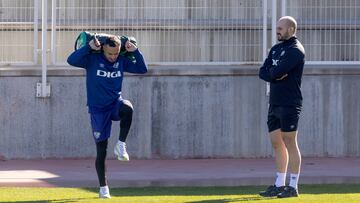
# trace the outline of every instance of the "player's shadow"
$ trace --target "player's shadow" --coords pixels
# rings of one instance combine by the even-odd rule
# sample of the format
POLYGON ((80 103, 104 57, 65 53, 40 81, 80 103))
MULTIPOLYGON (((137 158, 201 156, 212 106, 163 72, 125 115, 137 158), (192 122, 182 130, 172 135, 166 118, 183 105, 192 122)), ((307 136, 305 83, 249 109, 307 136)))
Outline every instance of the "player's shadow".
MULTIPOLYGON (((110 192, 112 196, 124 197, 139 196, 179 196, 208 196, 231 195, 248 195, 250 196, 257 195, 259 191, 264 188, 261 186, 254 186, 250 187, 237 186, 233 187, 176 187, 154 187, 132 188, 110 188, 110 192)), ((88 191, 95 191, 91 188, 89 188, 88 191)))
POLYGON ((97 199, 99 198, 72 198, 70 199, 65 199, 49 200, 41 200, 25 201, 15 201, 18 203, 72 203, 82 201, 82 202, 86 202, 86 200, 90 201, 90 200, 92 201, 97 199))
MULTIPOLYGON (((265 198, 258 195, 258 192, 264 190, 265 186, 251 186, 247 187, 241 186, 235 187, 203 187, 199 190, 195 187, 154 187, 132 188, 110 188, 112 196, 117 196, 121 197, 128 196, 160 196, 164 195, 169 196, 175 196, 179 195, 184 196, 207 196, 230 195, 248 195, 249 197, 245 198, 241 198, 237 201, 248 201, 253 198, 257 200, 268 200, 272 198, 265 198)), ((335 184, 325 185, 322 184, 318 185, 305 185, 307 186, 300 185, 300 194, 342 194, 359 193, 360 189, 360 185, 352 184, 347 185, 345 184, 335 184)), ((92 189, 88 189, 96 192, 98 191, 92 189)), ((224 199, 224 203, 229 200, 224 199)))
POLYGON ((225 203, 240 202, 244 201, 245 202, 251 201, 272 200, 273 198, 255 197, 246 197, 244 198, 233 198, 219 199, 209 200, 193 201, 185 202, 188 203, 225 203))

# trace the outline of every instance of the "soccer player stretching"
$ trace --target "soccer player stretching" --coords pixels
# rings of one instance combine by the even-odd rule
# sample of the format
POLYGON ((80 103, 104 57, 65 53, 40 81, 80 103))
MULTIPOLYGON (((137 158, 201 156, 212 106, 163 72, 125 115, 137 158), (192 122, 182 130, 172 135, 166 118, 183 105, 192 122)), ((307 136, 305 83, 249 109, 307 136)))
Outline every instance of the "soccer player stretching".
POLYGON ((102 45, 96 38, 92 39, 88 44, 75 51, 69 56, 67 61, 70 65, 86 69, 87 104, 90 116, 93 135, 96 145, 97 154, 95 164, 100 186, 99 198, 111 198, 105 174, 105 162, 107 151, 108 142, 111 132, 111 127, 112 121, 120 121, 120 132, 119 139, 115 147, 114 152, 118 159, 122 161, 129 161, 129 155, 127 154, 125 142, 131 125, 133 112, 132 104, 128 100, 124 100, 121 95, 123 76, 124 72, 137 73, 147 73, 147 68, 142 54, 134 44, 129 41, 122 45, 119 38, 115 36, 109 36, 102 45), (126 50, 134 54, 136 61, 134 62, 123 56, 119 56, 121 46, 125 46, 126 50))

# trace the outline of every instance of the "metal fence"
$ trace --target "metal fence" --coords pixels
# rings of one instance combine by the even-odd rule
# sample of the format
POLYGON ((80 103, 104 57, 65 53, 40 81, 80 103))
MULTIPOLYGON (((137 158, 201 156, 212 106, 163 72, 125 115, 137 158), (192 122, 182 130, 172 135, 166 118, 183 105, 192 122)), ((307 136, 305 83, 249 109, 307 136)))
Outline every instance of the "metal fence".
POLYGON ((0 37, 1 41, 0 46, 0 64, 4 65, 13 64, 33 64, 37 63, 38 39, 38 9, 37 11, 39 1, 35 0, 0 0, 0 37))
MULTIPOLYGON (((274 24, 280 15, 292 15, 298 20, 299 28, 297 35, 304 44, 307 54, 307 62, 324 63, 360 64, 360 1, 354 0, 304 0, 300 1, 292 0, 158 0, 48 0, 48 7, 48 32, 51 49, 49 64, 64 65, 68 55, 73 49, 75 39, 80 31, 102 32, 120 35, 130 35, 136 38, 149 63, 158 64, 190 64, 194 63, 211 64, 226 64, 261 63, 267 51, 276 40, 274 33, 274 24)), ((0 45, 0 64, 38 63, 38 42, 41 22, 41 0, 0 0, 0 36, 3 41, 0 45)))
MULTIPOLYGON (((263 17, 262 0, 161 0, 122 0, 118 1, 110 0, 106 1, 90 0, 86 1, 76 0, 58 0, 56 6, 56 41, 56 49, 64 53, 70 53, 73 44, 73 40, 80 31, 85 30, 123 35, 131 35, 138 39, 139 46, 146 56, 148 63, 176 62, 256 62, 262 60, 262 21, 263 17)), ((66 55, 58 53, 54 56, 58 62, 64 61, 66 55)))
POLYGON ((360 63, 360 1, 356 0, 316 0, 304 0, 300 1, 296 0, 283 1, 287 4, 283 7, 287 8, 283 14, 290 15, 298 19, 299 28, 298 32, 298 36, 302 41, 307 53, 307 60, 309 61, 321 63, 360 63))

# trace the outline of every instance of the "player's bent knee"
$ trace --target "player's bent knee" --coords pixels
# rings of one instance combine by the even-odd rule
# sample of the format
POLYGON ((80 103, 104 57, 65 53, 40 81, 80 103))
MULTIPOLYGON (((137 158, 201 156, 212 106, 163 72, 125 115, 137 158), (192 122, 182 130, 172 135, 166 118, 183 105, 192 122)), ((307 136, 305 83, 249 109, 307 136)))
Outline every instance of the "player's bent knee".
POLYGON ((127 116, 132 116, 133 112, 133 107, 131 103, 129 101, 125 100, 124 101, 122 108, 121 106, 120 114, 124 116, 126 115, 127 116))
POLYGON ((123 101, 123 105, 128 107, 132 109, 133 111, 133 106, 131 102, 128 100, 123 100, 122 103, 123 101))

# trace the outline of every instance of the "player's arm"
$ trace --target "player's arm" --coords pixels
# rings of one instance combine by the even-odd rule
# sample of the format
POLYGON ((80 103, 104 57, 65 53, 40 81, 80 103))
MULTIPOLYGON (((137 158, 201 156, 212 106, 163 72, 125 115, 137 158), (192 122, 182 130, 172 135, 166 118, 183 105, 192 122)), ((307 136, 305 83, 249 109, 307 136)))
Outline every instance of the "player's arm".
POLYGON ((69 64, 76 67, 86 68, 88 57, 91 53, 91 50, 100 50, 101 48, 100 42, 99 42, 96 38, 92 40, 85 46, 81 47, 81 48, 76 50, 71 54, 70 55, 67 60, 68 64, 69 64))
POLYGON ((298 64, 304 60, 304 55, 297 49, 290 49, 283 57, 283 58, 276 67, 272 68, 269 69, 270 74, 270 78, 273 80, 279 80, 283 79, 288 75, 286 74, 298 65, 298 64))
POLYGON ((283 75, 282 77, 275 79, 278 81, 282 80, 288 76, 288 74, 283 75))
POLYGON ((135 62, 133 62, 127 58, 125 59, 127 60, 124 69, 125 72, 142 74, 147 72, 147 66, 146 64, 143 56, 139 49, 138 49, 136 45, 129 41, 127 41, 125 45, 127 52, 132 52, 135 58, 135 62))
POLYGON ((270 71, 269 71, 272 65, 272 59, 271 54, 272 52, 271 49, 268 55, 268 56, 264 62, 264 63, 261 67, 259 71, 259 77, 263 80, 267 82, 271 82, 274 80, 272 80, 270 75, 270 71))

